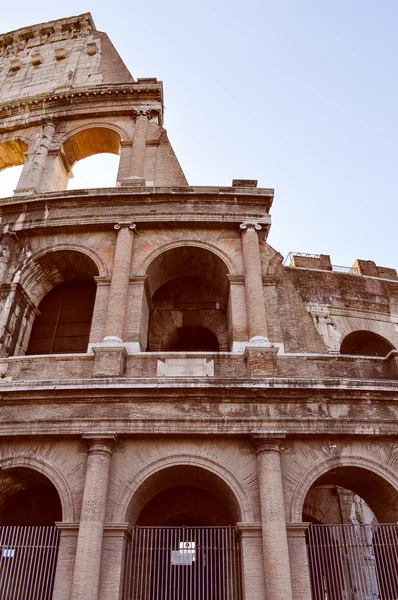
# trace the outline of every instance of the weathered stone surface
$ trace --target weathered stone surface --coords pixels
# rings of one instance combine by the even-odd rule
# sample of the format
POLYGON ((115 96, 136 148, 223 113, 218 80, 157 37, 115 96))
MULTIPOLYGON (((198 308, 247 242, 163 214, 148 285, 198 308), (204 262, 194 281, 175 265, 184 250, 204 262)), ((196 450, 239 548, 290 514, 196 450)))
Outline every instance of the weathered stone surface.
POLYGON ((310 600, 310 591, 305 532, 309 522, 398 521, 397 437, 398 433, 398 280, 395 270, 359 259, 347 272, 334 272, 329 255, 293 255, 289 267, 267 241, 274 190, 258 188, 255 180, 233 180, 231 187, 190 187, 163 129, 163 87, 155 78, 133 79, 105 33, 97 32, 89 13, 0 35, 0 169, 24 165, 14 197, 0 200, 0 523, 27 524, 33 518, 57 520, 61 540, 53 599, 62 600, 121 598, 126 553, 135 524, 237 525, 242 563, 242 586, 246 600, 310 600), (115 188, 69 191, 65 189, 75 162, 104 150, 121 156, 115 188), (96 289, 94 309, 87 312, 85 299, 65 293, 57 305, 48 300, 53 289, 71 290, 82 282, 96 289), (39 354, 27 354, 33 324, 39 323, 39 354), (52 354, 60 337, 72 351, 52 354), (84 335, 75 314, 82 314, 89 330, 84 335), (77 337, 88 352, 72 352, 77 337))

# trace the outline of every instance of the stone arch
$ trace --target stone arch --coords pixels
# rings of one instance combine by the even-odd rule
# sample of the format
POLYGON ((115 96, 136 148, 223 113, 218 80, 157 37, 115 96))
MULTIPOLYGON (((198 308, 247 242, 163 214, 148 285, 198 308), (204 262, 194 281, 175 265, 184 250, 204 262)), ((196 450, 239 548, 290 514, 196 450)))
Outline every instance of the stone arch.
POLYGON ((174 244, 166 249, 163 247, 149 263, 146 270, 149 291, 152 305, 150 313, 147 350, 154 351, 227 351, 229 347, 229 337, 231 328, 228 327, 229 271, 227 265, 219 254, 197 243, 174 244), (215 342, 210 340, 215 336, 215 342))
POLYGON ((25 162, 25 154, 28 150, 28 146, 27 142, 22 140, 23 139, 19 136, 16 138, 0 141, 0 172, 4 169, 9 167, 23 165, 25 162))
POLYGON ((103 273, 106 267, 103 262, 93 251, 79 245, 61 244, 45 248, 26 259, 21 268, 14 274, 13 281, 20 284, 24 293, 26 308, 26 323, 17 350, 17 354, 22 354, 29 348, 32 331, 35 331, 35 344, 30 349, 30 353, 39 354, 48 354, 48 348, 36 341, 41 337, 44 344, 57 337, 56 347, 63 347, 63 336, 71 338, 63 351, 59 348, 57 352, 72 354, 74 347, 79 354, 88 343, 95 300, 96 290, 95 278, 99 275, 99 265, 103 273), (65 293, 70 307, 76 301, 80 305, 84 299, 82 310, 76 315, 69 310, 66 321, 58 323, 59 311, 68 310, 67 305, 62 308, 65 293), (47 318, 52 315, 48 311, 42 316, 37 309, 46 296, 53 291, 55 304, 51 306, 50 297, 46 303, 49 311, 55 310, 58 316, 54 321, 47 318), (78 332, 69 333, 85 312, 82 326, 78 332), (45 332, 45 326, 46 322, 51 323, 52 331, 49 338, 45 332), (56 288, 64 283, 64 292, 56 293, 56 288), (90 287, 88 295, 84 295, 84 289, 90 287), (66 282, 70 282, 70 290, 66 290, 66 282), (75 300, 71 297, 75 292, 75 300))
POLYGON ((87 247, 76 244, 56 244, 50 247, 47 247, 28 257, 17 271, 13 274, 13 282, 18 282, 22 285, 34 304, 37 306, 46 293, 51 290, 53 286, 65 280, 60 273, 49 273, 43 264, 45 257, 55 253, 68 253, 81 254, 87 258, 87 265, 90 269, 89 272, 92 277, 101 276, 108 276, 109 272, 106 264, 102 258, 94 251, 87 247))
POLYGON ((208 458, 186 454, 177 454, 157 459, 141 468, 124 487, 116 501, 112 521, 117 522, 134 521, 145 504, 142 499, 150 495, 145 490, 145 486, 151 485, 153 478, 173 467, 187 467, 200 469, 211 476, 219 479, 225 490, 229 490, 230 498, 235 505, 236 521, 253 522, 254 518, 253 508, 243 486, 231 471, 224 466, 208 458), (140 493, 142 502, 134 503, 140 493))
POLYGON ((74 131, 70 132, 61 145, 61 153, 64 161, 70 171, 76 162, 83 159, 98 153, 108 153, 120 155, 120 148, 122 136, 118 128, 110 125, 98 124, 90 124, 79 128, 74 131))
POLYGON ((340 347, 340 354, 353 355, 374 356, 385 357, 390 351, 395 350, 394 345, 384 337, 379 334, 369 330, 356 330, 351 332, 342 339, 340 347))
POLYGON ((10 469, 19 468, 28 468, 36 471, 48 478, 55 488, 59 496, 62 508, 62 518, 63 522, 74 522, 75 518, 75 510, 72 493, 66 479, 60 471, 42 458, 23 455, 17 455, 0 459, 0 469, 5 471, 10 469))
MULTIPOLYGON (((398 481, 391 470, 370 459, 357 456, 349 457, 332 457, 315 465, 301 478, 294 491, 290 508, 290 514, 291 522, 302 522, 302 514, 305 498, 310 489, 316 482, 332 472, 342 469, 351 469, 351 473, 361 470, 364 478, 368 476, 370 483, 379 485, 385 489, 387 494, 396 495, 396 510, 398 514, 398 481)), ((373 510, 373 507, 366 497, 362 498, 368 503, 370 507, 377 516, 377 511, 373 510)), ((363 497, 356 486, 351 491, 363 497)), ((396 517, 394 521, 398 520, 396 517)))
POLYGON ((163 245, 157 248, 147 255, 138 270, 138 275, 145 275, 151 263, 159 256, 165 252, 172 249, 182 247, 197 247, 208 251, 218 256, 225 264, 228 274, 236 274, 231 261, 227 254, 212 244, 202 241, 191 239, 181 239, 163 245))
POLYGON ((66 133, 61 140, 61 146, 70 138, 75 135, 82 131, 91 129, 100 128, 112 130, 119 135, 121 142, 128 141, 129 137, 125 129, 120 126, 116 124, 103 121, 97 121, 94 123, 84 123, 72 130, 66 133))

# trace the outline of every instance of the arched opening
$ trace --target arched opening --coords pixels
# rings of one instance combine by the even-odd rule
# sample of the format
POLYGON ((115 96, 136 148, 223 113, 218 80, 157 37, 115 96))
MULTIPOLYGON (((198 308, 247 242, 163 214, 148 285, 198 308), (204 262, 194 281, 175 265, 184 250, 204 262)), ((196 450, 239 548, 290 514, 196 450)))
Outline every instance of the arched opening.
POLYGON ((396 575, 398 567, 398 492, 393 486, 379 475, 363 468, 346 466, 334 469, 319 477, 311 487, 306 496, 303 507, 303 520, 311 523, 307 536, 308 551, 312 589, 314 600, 324 600, 325 597, 339 600, 355 595, 360 598, 379 598, 384 600, 396 598, 398 593, 398 579, 396 575))
POLYGON ((141 486, 131 502, 128 514, 128 519, 131 523, 150 525, 165 525, 180 521, 181 525, 193 525, 191 519, 197 524, 208 525, 232 525, 240 520, 240 509, 235 496, 229 487, 221 478, 205 469, 194 466, 181 465, 163 469, 147 479, 141 486), (182 522, 186 515, 188 521, 182 522))
POLYGON ((86 353, 88 345, 96 292, 96 286, 94 281, 78 280, 73 280, 58 285, 46 295, 39 305, 40 314, 35 318, 26 355, 39 354, 86 353))
POLYGON ((100 153, 78 161, 73 167, 71 177, 68 182, 67 190, 78 189, 102 188, 111 187, 115 187, 116 183, 119 164, 119 157, 108 153, 100 153))
POLYGON ((128 513, 129 521, 136 524, 133 530, 133 542, 127 553, 127 561, 125 573, 125 598, 157 598, 165 600, 171 597, 181 598, 189 597, 193 599, 210 598, 237 600, 241 598, 239 553, 235 536, 234 524, 240 520, 240 509, 234 493, 220 477, 200 467, 183 465, 165 468, 150 476, 140 487, 132 499, 128 513), (171 593, 177 589, 176 595, 171 593))
POLYGON ((0 477, 0 526, 46 526, 62 520, 62 508, 57 490, 46 476, 30 468, 19 467, 2 471, 0 477))
POLYGON ((6 142, 0 143, 0 198, 8 197, 12 196, 14 191, 17 186, 25 159, 25 153, 28 149, 28 145, 19 140, 11 140, 6 142))
POLYGON ((34 273, 26 274, 21 278, 21 283, 30 286, 31 297, 41 299, 38 308, 39 313, 34 320, 27 348, 26 354, 86 353, 88 345, 96 293, 96 284, 93 278, 98 275, 98 270, 92 259, 85 254, 80 252, 67 250, 59 250, 44 255, 36 259, 34 273))
POLYGON ((149 266, 147 272, 152 304, 149 320, 148 351, 206 351, 213 352, 229 350, 229 342, 227 314, 229 287, 227 266, 218 256, 208 250, 192 246, 186 246, 169 249, 153 260, 149 266))
POLYGON ((120 154, 120 136, 115 130, 108 127, 99 126, 97 127, 88 127, 73 134, 65 140, 60 150, 53 176, 51 188, 56 190, 85 188, 106 187, 115 186, 120 154))
POLYGON ((370 356, 378 356, 383 357, 387 355, 394 347, 391 343, 381 336, 370 331, 361 330, 359 331, 355 331, 347 335, 343 340, 340 349, 340 354, 370 356))
POLYGON ((50 599, 53 589, 59 542, 59 532, 54 523, 62 520, 62 511, 60 499, 56 489, 46 476, 30 468, 18 467, 3 471, 0 475, 0 545, 1 579, 0 583, 1 597, 14 598, 24 598, 24 600, 33 600, 37 598, 50 599))

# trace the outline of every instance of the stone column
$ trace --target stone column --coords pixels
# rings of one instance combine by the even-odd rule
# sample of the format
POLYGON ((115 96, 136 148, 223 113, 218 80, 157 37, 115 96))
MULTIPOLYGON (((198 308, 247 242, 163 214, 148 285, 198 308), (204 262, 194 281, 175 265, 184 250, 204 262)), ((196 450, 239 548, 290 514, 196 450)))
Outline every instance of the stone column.
POLYGON ((252 439, 256 449, 262 526, 266 600, 292 600, 292 591, 284 503, 281 469, 280 454, 281 443, 286 434, 279 433, 269 433, 253 434, 252 439))
POLYGON ((116 436, 112 434, 87 434, 82 437, 88 444, 87 468, 86 472, 82 503, 78 537, 73 577, 71 600, 98 600, 98 595, 101 565, 105 515, 110 463, 113 447, 116 442, 116 436))
POLYGON ((35 155, 35 152, 31 151, 24 152, 25 160, 18 182, 14 191, 14 195, 21 195, 37 193, 37 190, 33 189, 30 183, 30 179, 32 168, 33 163, 35 155))
POLYGON ((151 109, 133 109, 133 115, 135 119, 135 129, 132 148, 129 172, 129 178, 144 179, 145 155, 150 113, 151 113, 151 109))
POLYGON ((152 305, 148 283, 148 275, 141 276, 135 275, 130 280, 130 285, 129 304, 126 313, 126 329, 129 341, 129 352, 138 352, 146 350, 148 335, 149 316, 152 309, 152 305))
POLYGON ((289 556, 291 568, 291 574, 293 597, 294 600, 311 600, 311 587, 310 582, 308 558, 305 535, 307 529, 311 523, 287 523, 287 531, 289 550, 289 556))
POLYGON ((263 290, 261 263, 258 233, 262 228, 261 224, 253 222, 246 222, 241 224, 243 261, 245 272, 245 286, 249 336, 249 340, 263 345, 269 345, 266 318, 263 290))
POLYGON ((52 600, 70 600, 73 571, 79 527, 78 523, 73 523, 57 522, 56 525, 60 532, 60 541, 57 562, 52 600))
POLYGON ((236 528, 240 545, 240 549, 242 569, 242 582, 243 600, 264 600, 265 596, 264 578, 263 565, 262 530, 261 523, 244 523, 240 522, 236 524, 236 528))
POLYGON ((20 193, 23 189, 32 190, 38 192, 41 188, 41 181, 47 165, 48 154, 52 144, 56 128, 54 121, 50 119, 44 122, 41 138, 36 152, 32 159, 30 170, 26 175, 26 179, 21 177, 16 192, 20 193))
POLYGON ((110 289, 106 321, 104 342, 119 343, 123 342, 125 316, 127 303, 133 244, 135 224, 121 224, 113 226, 118 230, 115 253, 113 271, 110 289))
POLYGON ((104 529, 103 559, 102 561, 100 585, 99 600, 120 600, 123 592, 123 581, 127 564, 131 558, 131 554, 127 551, 129 542, 131 544, 131 525, 127 522, 123 523, 113 523, 105 524, 104 529))

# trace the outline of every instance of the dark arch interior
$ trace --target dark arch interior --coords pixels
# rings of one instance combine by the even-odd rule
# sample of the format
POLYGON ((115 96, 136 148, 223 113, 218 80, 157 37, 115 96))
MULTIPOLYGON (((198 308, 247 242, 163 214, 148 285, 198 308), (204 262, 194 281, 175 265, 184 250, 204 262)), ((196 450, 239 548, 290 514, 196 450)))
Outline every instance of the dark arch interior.
POLYGON ((232 491, 222 479, 210 472, 198 467, 182 465, 165 469, 154 474, 143 483, 131 501, 128 513, 128 520, 134 524, 150 526, 219 526, 232 525, 240 520, 240 512, 238 503, 232 491))
POLYGON ((233 524, 232 517, 228 509, 222 501, 213 493, 195 486, 186 486, 177 486, 160 492, 147 503, 141 512, 137 521, 137 525, 148 526, 189 526, 193 527, 200 526, 221 526, 233 524))
POLYGON ((226 313, 226 300, 225 293, 209 278, 207 273, 203 273, 201 277, 197 276, 190 276, 173 278, 160 286, 153 295, 152 300, 153 307, 150 317, 148 344, 148 349, 152 351, 211 351, 228 350, 228 335, 226 313))
POLYGON ((391 343, 379 335, 369 331, 356 331, 347 335, 344 339, 341 345, 340 352, 342 354, 370 356, 379 356, 384 357, 394 348, 391 343))
POLYGON ((208 351, 219 352, 219 344, 216 336, 206 328, 198 325, 193 325, 191 326, 184 326, 176 329, 176 334, 175 341, 166 349, 172 351, 208 351))
POLYGON ((29 468, 14 468, 2 472, 0 476, 0 525, 52 525, 57 521, 62 521, 62 506, 57 491, 47 477, 29 468))
POLYGON ((379 523, 393 523, 398 521, 398 493, 393 486, 380 476, 366 469, 357 467, 339 467, 324 474, 314 482, 306 496, 303 508, 303 519, 314 518, 323 523, 332 523, 334 518, 338 521, 338 507, 333 508, 333 495, 337 500, 338 488, 348 490, 363 499, 373 512, 379 523), (326 502, 322 497, 322 493, 326 497, 326 502))
POLYGON ((64 282, 51 290, 42 300, 38 308, 40 313, 35 320, 26 354, 86 353, 87 349, 94 306, 96 290, 96 286, 94 281, 78 279, 64 282))

